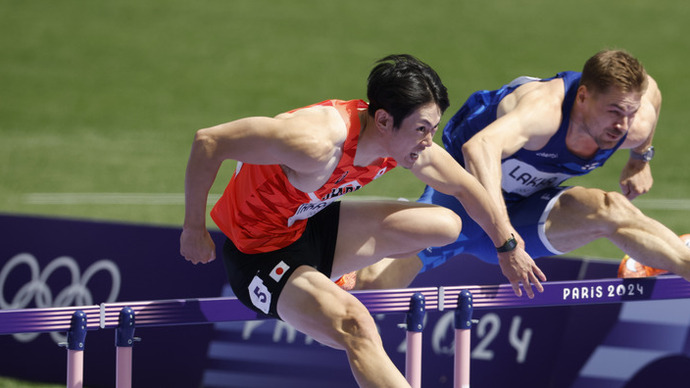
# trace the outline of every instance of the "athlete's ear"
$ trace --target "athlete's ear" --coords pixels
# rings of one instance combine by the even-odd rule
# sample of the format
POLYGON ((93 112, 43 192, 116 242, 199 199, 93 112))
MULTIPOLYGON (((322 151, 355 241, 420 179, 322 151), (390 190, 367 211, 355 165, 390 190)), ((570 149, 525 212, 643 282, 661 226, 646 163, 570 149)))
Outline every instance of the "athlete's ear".
POLYGON ((374 117, 374 121, 378 130, 389 130, 393 128, 393 123, 394 121, 392 116, 388 112, 383 109, 378 109, 375 113, 374 117))
POLYGON ((581 103, 585 101, 589 96, 591 94, 587 87, 584 85, 580 85, 577 90, 576 99, 577 101, 581 103))

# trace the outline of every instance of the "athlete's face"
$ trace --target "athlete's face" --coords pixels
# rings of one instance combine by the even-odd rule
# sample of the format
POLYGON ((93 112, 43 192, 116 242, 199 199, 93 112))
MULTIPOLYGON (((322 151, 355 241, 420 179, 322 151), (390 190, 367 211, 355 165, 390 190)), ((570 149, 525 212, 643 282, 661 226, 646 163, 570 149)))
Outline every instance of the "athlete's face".
POLYGON ((586 108, 584 114, 584 123, 585 129, 597 144, 600 149, 609 149, 614 147, 629 130, 641 103, 641 94, 636 92, 622 92, 615 88, 610 88, 604 93, 590 92, 586 93, 586 108))
POLYGON ((395 159, 401 167, 407 168, 411 168, 419 157, 420 153, 433 144, 433 138, 438 129, 439 124, 442 116, 440 109, 436 103, 429 103, 421 106, 403 120, 399 128, 392 129, 389 147, 389 155, 395 159))

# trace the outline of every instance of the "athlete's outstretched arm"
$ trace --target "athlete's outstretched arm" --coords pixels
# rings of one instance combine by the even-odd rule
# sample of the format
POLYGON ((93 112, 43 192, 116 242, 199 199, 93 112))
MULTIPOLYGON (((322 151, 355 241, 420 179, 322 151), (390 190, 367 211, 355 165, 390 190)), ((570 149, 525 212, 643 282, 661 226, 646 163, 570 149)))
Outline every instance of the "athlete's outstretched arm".
POLYGON ((632 153, 643 154, 652 146, 654 134, 660 113, 662 98, 661 93, 656 83, 653 78, 648 76, 649 83, 644 95, 642 96, 640 108, 636 114, 625 142, 621 148, 630 148, 631 155, 621 173, 619 182, 622 192, 627 198, 631 200, 640 195, 648 192, 651 188, 653 184, 653 180, 649 162, 633 157, 632 153))
POLYGON ((503 100, 499 106, 498 118, 476 134, 463 145, 462 149, 467 171, 477 178, 487 191, 490 197, 507 217, 507 212, 502 192, 502 160, 514 154, 522 148, 533 149, 539 149, 543 147, 557 130, 561 120, 561 108, 564 92, 564 88, 560 80, 555 80, 543 83, 529 83, 522 86, 503 100))
POLYGON ((524 242, 512 226, 505 212, 502 212, 488 196, 486 191, 478 181, 458 164, 448 153, 435 143, 425 151, 412 169, 413 173, 428 185, 441 192, 457 197, 467 212, 484 230, 489 236, 496 247, 500 247, 511 238, 515 238, 518 242, 518 246, 514 249, 507 252, 497 253, 504 274, 510 282, 516 294, 521 297, 520 282, 528 295, 532 299, 534 293, 530 283, 534 285, 539 292, 544 291, 540 281, 546 281, 546 277, 529 255, 524 249, 524 242))
MULTIPOLYGON (((537 149, 543 147, 559 126, 561 118, 561 106, 564 90, 561 82, 557 80, 544 83, 531 83, 523 86, 505 99, 499 107, 499 118, 480 131, 463 145, 463 154, 467 171, 474 176, 486 190, 493 205, 503 218, 509 218, 502 193, 502 173, 501 164, 503 159, 513 154, 522 148, 537 149)), ((504 274, 509 280, 531 276, 532 260, 515 255, 509 256, 504 254, 499 256, 499 263, 504 274)))
POLYGON ((297 114, 283 114, 275 118, 261 117, 245 118, 197 131, 193 142, 187 167, 185 181, 185 214, 183 230, 180 240, 180 252, 187 260, 196 264, 209 262, 215 259, 215 247, 206 227, 206 216, 207 196, 222 162, 229 159, 255 164, 281 164, 287 169, 299 172, 307 172, 320 169, 325 161, 332 157, 335 148, 334 144, 340 135, 342 120, 334 109, 316 107, 297 114))

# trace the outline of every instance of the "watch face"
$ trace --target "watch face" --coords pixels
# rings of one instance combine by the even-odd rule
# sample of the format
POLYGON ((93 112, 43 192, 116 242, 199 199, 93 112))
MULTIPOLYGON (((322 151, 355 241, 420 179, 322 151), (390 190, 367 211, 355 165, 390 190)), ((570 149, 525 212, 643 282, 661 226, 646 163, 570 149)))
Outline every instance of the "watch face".
POLYGON ((635 159, 637 159, 642 160, 647 162, 651 161, 654 156, 655 152, 654 148, 655 147, 651 146, 643 153, 639 154, 632 151, 631 156, 635 159))

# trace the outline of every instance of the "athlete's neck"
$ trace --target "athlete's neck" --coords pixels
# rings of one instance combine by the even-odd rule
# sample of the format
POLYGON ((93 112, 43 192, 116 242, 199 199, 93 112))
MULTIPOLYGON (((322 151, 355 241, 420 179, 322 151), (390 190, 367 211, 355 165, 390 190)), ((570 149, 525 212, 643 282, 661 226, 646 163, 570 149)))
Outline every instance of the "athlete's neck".
POLYGON ((367 111, 363 111, 359 113, 360 123, 360 130, 356 152, 354 160, 354 165, 359 166, 369 166, 382 157, 380 156, 385 154, 384 150, 378 143, 379 138, 377 136, 375 123, 373 117, 369 115, 367 111))

